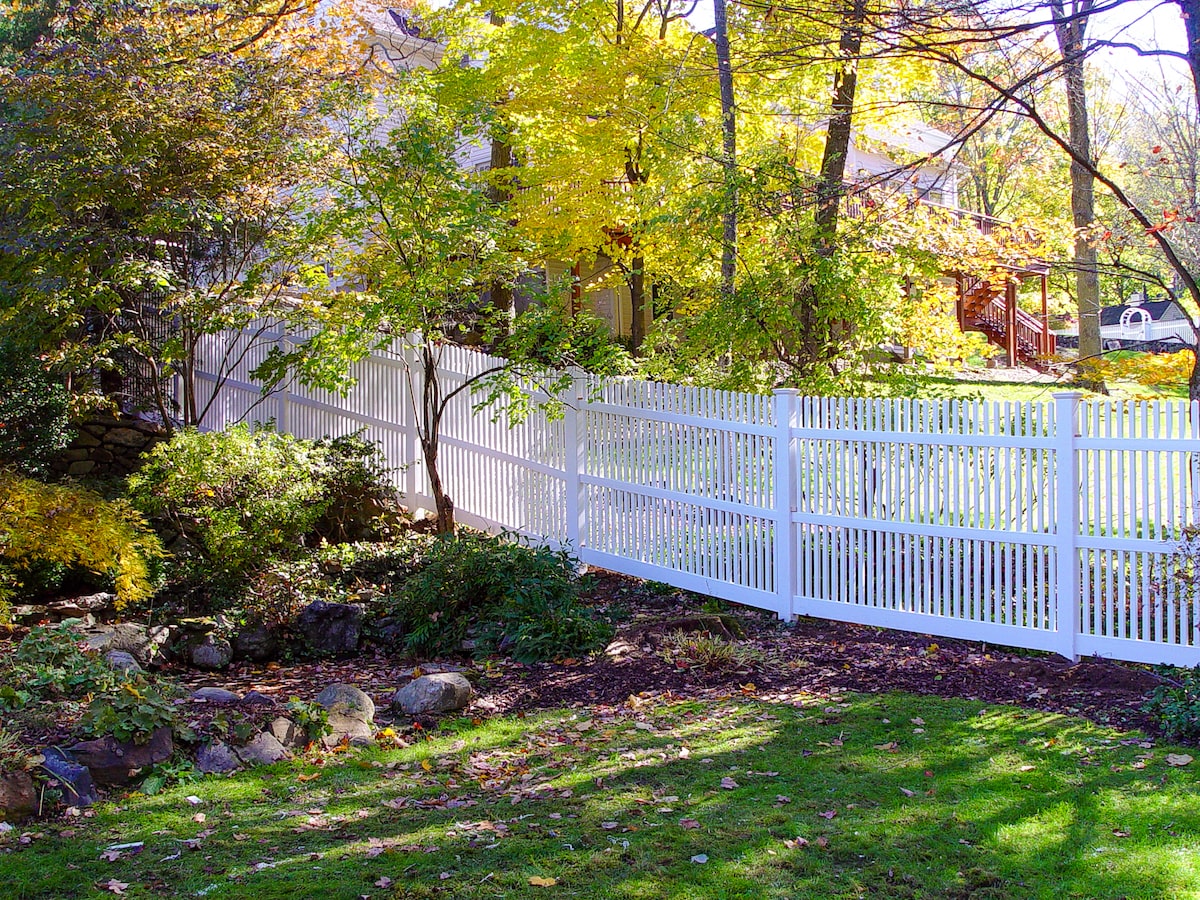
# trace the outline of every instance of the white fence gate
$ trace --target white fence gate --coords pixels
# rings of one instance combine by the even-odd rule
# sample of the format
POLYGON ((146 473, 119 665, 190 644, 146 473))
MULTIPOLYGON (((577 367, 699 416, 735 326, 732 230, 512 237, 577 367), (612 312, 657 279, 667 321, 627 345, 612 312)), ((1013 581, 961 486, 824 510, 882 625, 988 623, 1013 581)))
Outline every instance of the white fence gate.
MULTIPOLYGON (((771 397, 630 380, 579 378, 557 419, 538 409, 512 428, 499 405, 478 411, 469 391, 455 399, 444 421, 440 467, 462 522, 573 548, 582 562, 770 610, 785 618, 803 615, 1057 652, 1071 658, 1092 654, 1132 661, 1200 665, 1200 591, 1176 576, 1184 528, 1200 524, 1200 407, 1181 402, 1083 402, 1074 393, 1058 393, 1050 404, 808 398, 784 389, 771 397)), ((405 349, 397 345, 354 366, 357 385, 345 396, 293 389, 264 398, 247 375, 262 354, 252 349, 227 377, 199 376, 219 392, 205 427, 272 419, 278 428, 309 439, 364 429, 397 470, 396 483, 411 507, 432 507, 417 440, 405 349)), ((500 361, 456 346, 439 350, 446 390, 500 361)), ((214 342, 212 358, 234 358, 214 342)))

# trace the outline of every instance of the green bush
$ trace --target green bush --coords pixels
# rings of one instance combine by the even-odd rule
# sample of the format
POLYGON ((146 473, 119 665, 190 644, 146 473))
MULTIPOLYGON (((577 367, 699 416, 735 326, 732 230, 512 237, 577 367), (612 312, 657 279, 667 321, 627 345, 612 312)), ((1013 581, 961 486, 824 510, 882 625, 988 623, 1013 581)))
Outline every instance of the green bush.
POLYGON ((237 581, 277 558, 288 558, 307 541, 315 544, 323 529, 333 540, 368 530, 375 522, 359 522, 354 511, 369 508, 383 511, 391 496, 375 446, 355 436, 312 442, 267 430, 238 425, 221 432, 184 431, 152 449, 140 471, 129 479, 130 497, 162 527, 186 538, 202 557, 192 574, 213 574, 237 581))
POLYGON ((1149 713, 1167 737, 1176 740, 1194 741, 1200 738, 1200 665, 1192 669, 1175 669, 1163 666, 1157 671, 1165 680, 1152 693, 1143 711, 1149 713))
POLYGON ((160 727, 169 727, 177 731, 178 718, 177 709, 170 696, 143 675, 122 683, 116 690, 94 697, 77 726, 83 736, 113 735, 118 741, 132 741, 145 744, 160 727))
POLYGON ((432 545, 423 567, 405 582, 396 602, 396 614, 405 625, 407 647, 421 653, 457 652, 468 634, 475 634, 478 649, 506 652, 519 661, 532 662, 589 652, 604 643, 611 629, 579 602, 580 580, 571 556, 545 547, 532 548, 494 537, 462 534, 455 538, 442 538, 432 545))
POLYGON ((48 474, 51 460, 70 443, 75 433, 70 423, 71 403, 70 393, 62 382, 52 376, 32 353, 8 341, 0 341, 0 465, 7 465, 27 475, 44 476, 48 474))
POLYGON ((290 552, 308 535, 327 508, 323 480, 326 452, 288 435, 238 425, 222 432, 183 431, 152 449, 141 469, 129 479, 130 497, 143 511, 194 543, 213 570, 220 574, 237 576, 261 565, 273 556, 290 552))
POLYGON ((116 688, 124 679, 95 654, 84 650, 73 627, 74 619, 48 626, 34 626, 18 645, 5 666, 0 667, 0 709, 20 709, 35 700, 55 701, 108 692, 116 688))

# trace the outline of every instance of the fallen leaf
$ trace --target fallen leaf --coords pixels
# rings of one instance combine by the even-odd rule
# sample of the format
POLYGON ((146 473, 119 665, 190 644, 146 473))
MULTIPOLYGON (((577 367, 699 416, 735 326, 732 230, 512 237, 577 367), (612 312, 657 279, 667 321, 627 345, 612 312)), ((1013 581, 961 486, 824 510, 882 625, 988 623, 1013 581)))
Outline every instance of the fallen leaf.
POLYGON ((739 785, 733 778, 726 776, 721 779, 720 785, 723 789, 730 790, 736 789, 739 785))
POLYGON ((900 790, 906 797, 914 797, 917 792, 901 787, 900 790))
POLYGON ((100 885, 101 888, 117 895, 124 895, 125 891, 130 885, 115 879, 111 879, 107 882, 100 885))
POLYGON ((618 828, 620 823, 615 821, 608 821, 600 823, 600 827, 604 830, 614 830, 618 828))
POLYGON ((923 726, 926 724, 924 719, 920 717, 915 717, 910 719, 910 723, 916 726, 923 726))
POLYGON ((696 854, 691 857, 690 860, 693 863, 699 864, 703 864, 707 863, 708 859, 707 854, 696 854))
POLYGON ((1115 837, 1120 838, 1128 838, 1131 834, 1130 832, 1117 829, 1114 829, 1112 833, 1115 837))
POLYGON ((206 813, 197 813, 192 817, 192 821, 198 823, 204 823, 206 820, 206 813))
POLYGON ((895 740, 881 744, 874 745, 874 748, 878 750, 882 750, 890 752, 894 752, 899 748, 899 744, 895 740))
POLYGON ((1166 763, 1171 766, 1180 767, 1188 765, 1193 761, 1193 756, 1186 754, 1168 754, 1165 759, 1166 763))
POLYGON ((818 815, 823 818, 828 819, 832 819, 837 816, 837 810, 829 810, 819 813, 818 815))
POLYGON ((528 879, 528 883, 532 886, 543 887, 554 887, 557 883, 557 879, 551 877, 532 876, 528 879))
POLYGON ((679 826, 686 830, 692 830, 701 828, 701 824, 698 820, 691 818, 684 818, 679 820, 679 826))
POLYGON ((315 773, 303 774, 297 776, 296 780, 300 782, 306 782, 314 780, 320 776, 320 772, 313 772, 315 773))
POLYGON ((381 878, 374 882, 374 886, 385 889, 391 886, 394 882, 389 876, 382 876, 381 878))
POLYGON ((822 848, 827 848, 829 845, 829 841, 827 837, 823 836, 819 836, 816 840, 817 845, 822 848))
POLYGON ((784 843, 785 847, 792 849, 796 849, 805 847, 809 844, 808 840, 802 837, 798 837, 794 840, 785 840, 784 843))

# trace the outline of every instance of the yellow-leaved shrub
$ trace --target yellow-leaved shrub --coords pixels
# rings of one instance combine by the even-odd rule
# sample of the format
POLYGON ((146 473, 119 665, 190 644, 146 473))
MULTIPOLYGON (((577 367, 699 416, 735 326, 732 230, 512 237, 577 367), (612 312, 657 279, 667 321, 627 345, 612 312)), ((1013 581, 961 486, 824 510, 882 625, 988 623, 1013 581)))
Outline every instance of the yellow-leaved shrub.
POLYGON ((17 586, 15 575, 24 567, 37 562, 57 563, 113 576, 119 607, 147 598, 153 591, 150 563, 165 554, 160 542, 148 526, 143 516, 123 500, 107 500, 95 492, 75 486, 46 484, 0 468, 0 561, 9 564, 0 570, 0 604, 17 586))

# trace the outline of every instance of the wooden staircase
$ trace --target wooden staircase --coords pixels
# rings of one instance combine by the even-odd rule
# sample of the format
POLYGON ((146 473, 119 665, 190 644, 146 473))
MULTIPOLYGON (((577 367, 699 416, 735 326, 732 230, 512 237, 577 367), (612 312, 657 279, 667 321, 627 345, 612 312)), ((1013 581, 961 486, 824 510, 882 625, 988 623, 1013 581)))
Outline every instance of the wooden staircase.
POLYGON ((985 335, 990 343, 1007 351, 1010 365, 1020 364, 1044 371, 1056 349, 1055 337, 1049 332, 1047 320, 1020 309, 1016 301, 1016 286, 1011 280, 998 284, 994 281, 960 276, 957 310, 960 328, 965 331, 976 331, 985 335))

